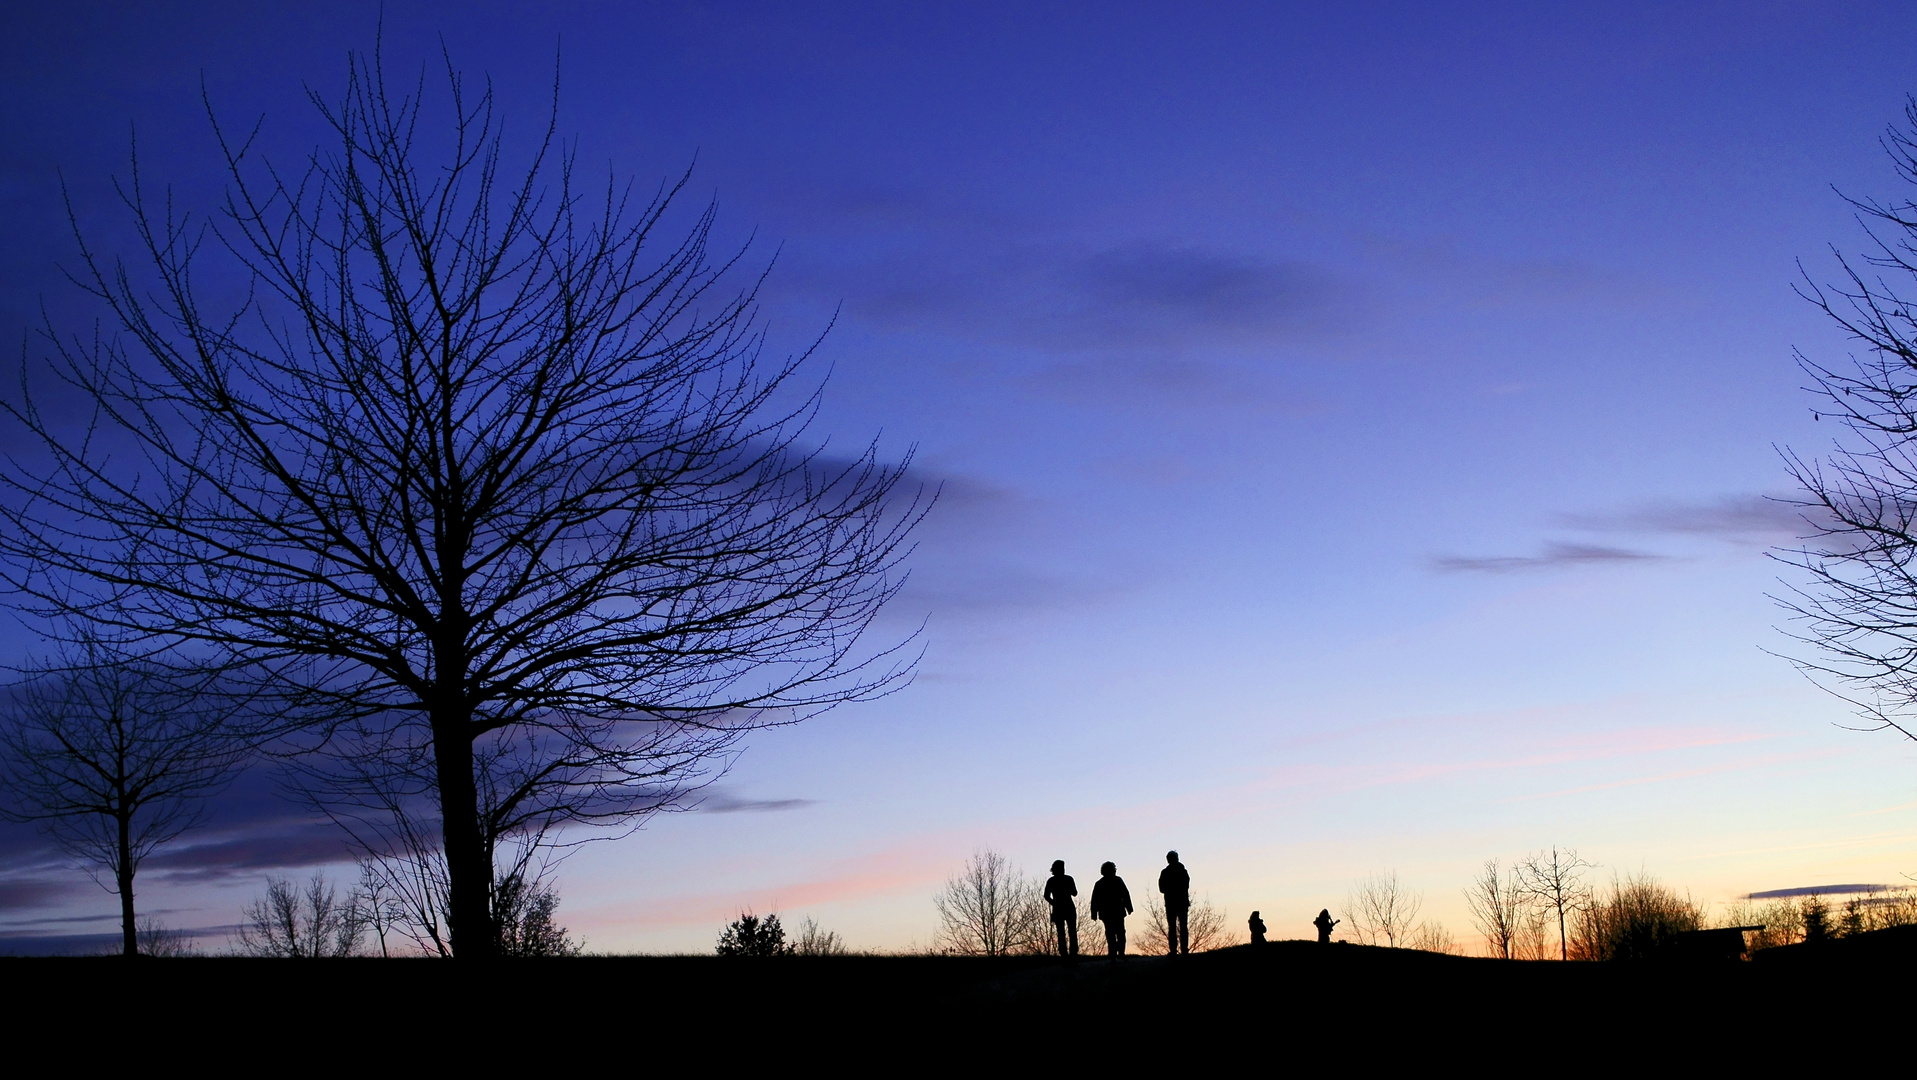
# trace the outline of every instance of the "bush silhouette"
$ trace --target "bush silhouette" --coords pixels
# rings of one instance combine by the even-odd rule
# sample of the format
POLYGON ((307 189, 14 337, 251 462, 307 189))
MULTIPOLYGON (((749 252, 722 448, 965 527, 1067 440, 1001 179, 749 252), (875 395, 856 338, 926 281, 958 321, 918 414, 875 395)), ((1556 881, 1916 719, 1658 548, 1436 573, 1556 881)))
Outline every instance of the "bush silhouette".
POLYGON ((716 951, 720 957, 754 956, 759 957, 793 955, 794 947, 785 941, 785 932, 777 913, 761 918, 747 912, 725 927, 719 938, 716 951))

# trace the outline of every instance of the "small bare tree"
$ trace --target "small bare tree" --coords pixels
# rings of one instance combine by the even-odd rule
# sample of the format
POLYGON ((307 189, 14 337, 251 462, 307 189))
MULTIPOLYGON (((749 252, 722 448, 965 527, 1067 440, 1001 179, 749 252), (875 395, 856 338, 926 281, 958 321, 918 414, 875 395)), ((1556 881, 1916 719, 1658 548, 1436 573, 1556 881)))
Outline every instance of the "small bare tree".
MULTIPOLYGON (((386 842, 376 847, 368 846, 359 863, 363 893, 380 898, 391 915, 391 924, 423 954, 442 957, 452 956, 449 927, 450 891, 445 861, 440 855, 436 830, 429 830, 410 815, 398 814, 379 836, 386 842)), ((357 841, 364 834, 348 831, 357 841)))
MULTIPOLYGON (((1206 898, 1192 903, 1187 916, 1188 941, 1191 952, 1202 952, 1238 944, 1235 930, 1229 923, 1225 909, 1216 907, 1206 898)), ((1145 909, 1146 932, 1134 939, 1140 951, 1148 955, 1165 955, 1168 951, 1170 941, 1168 923, 1161 896, 1155 892, 1147 894, 1145 909)))
POLYGON ((1049 943, 1049 914, 1038 884, 1013 869, 1003 855, 991 850, 976 851, 959 874, 949 879, 935 900, 940 922, 937 941, 942 952, 963 955, 998 956, 1045 950, 1049 943))
POLYGON ((33 823, 120 899, 122 954, 132 956, 139 952, 134 883, 142 860, 198 822, 205 800, 227 786, 248 747, 236 719, 245 703, 216 692, 216 675, 124 656, 97 638, 84 638, 70 653, 36 668, 8 689, 0 725, 0 816, 33 823))
POLYGON ((1487 941, 1491 956, 1507 959, 1517 958, 1530 898, 1516 869, 1504 870, 1496 858, 1486 860, 1478 875, 1463 892, 1474 924, 1487 941))
POLYGON ((185 932, 170 928, 154 918, 142 916, 138 933, 140 955, 149 957, 176 958, 202 955, 197 942, 185 932))
POLYGON ((1559 849, 1554 846, 1546 851, 1530 854, 1516 867, 1524 893, 1556 917, 1561 960, 1567 960, 1570 952, 1569 924, 1572 917, 1590 903, 1591 891, 1585 880, 1584 871, 1596 868, 1597 864, 1583 860, 1574 849, 1559 849))
POLYGON ((1435 920, 1424 920, 1407 936, 1406 947, 1416 950, 1446 954, 1457 954, 1461 952, 1454 936, 1442 923, 1435 920))
POLYGON ((822 928, 812 917, 808 916, 800 923, 798 939, 794 947, 794 954, 800 956, 845 956, 849 951, 839 933, 822 928))
POLYGON ((1549 960, 1549 935, 1550 912, 1535 903, 1526 903, 1520 912, 1517 934, 1513 942, 1513 958, 1527 960, 1549 960))
POLYGON ((329 958, 355 955, 364 930, 358 919, 353 897, 339 898, 334 887, 317 873, 303 887, 283 878, 269 877, 266 895, 245 908, 237 932, 239 950, 254 956, 288 958, 329 958))
POLYGON ((391 936, 400 932, 408 917, 408 906, 391 879, 375 861, 362 859, 359 865, 360 874, 358 884, 351 898, 355 906, 354 919, 374 935, 382 959, 391 957, 391 936))
POLYGON ((1358 882, 1347 898, 1344 908, 1345 921, 1361 943, 1369 945, 1383 944, 1393 947, 1408 943, 1422 904, 1422 894, 1404 889, 1395 871, 1373 874, 1358 882))

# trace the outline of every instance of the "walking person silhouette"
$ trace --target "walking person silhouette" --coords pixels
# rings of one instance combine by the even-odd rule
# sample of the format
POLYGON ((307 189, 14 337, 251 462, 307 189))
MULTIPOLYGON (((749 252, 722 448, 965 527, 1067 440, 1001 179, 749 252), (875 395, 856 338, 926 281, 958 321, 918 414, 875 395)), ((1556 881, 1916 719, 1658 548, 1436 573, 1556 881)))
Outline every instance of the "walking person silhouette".
POLYGON ((1167 865, 1159 875, 1158 888, 1163 896, 1168 942, 1168 955, 1189 955, 1189 937, 1188 924, 1190 879, 1175 850, 1166 854, 1167 865))
POLYGON ((1115 863, 1108 861, 1101 865, 1101 876, 1092 891, 1089 908, 1091 917, 1104 923, 1109 959, 1115 961, 1124 955, 1126 940, 1124 918, 1133 912, 1132 901, 1124 881, 1116 875, 1115 863))
POLYGON ((1318 943, 1327 944, 1331 942, 1330 936, 1332 929, 1343 920, 1333 920, 1329 915, 1328 909, 1321 909, 1320 915, 1312 922, 1318 931, 1318 943))
POLYGON ((1266 943, 1267 928, 1260 916, 1260 912, 1253 911, 1248 921, 1251 945, 1262 945, 1266 943))
POLYGON ((1045 884, 1042 897, 1050 904, 1050 917, 1057 935, 1059 956, 1078 956, 1076 917, 1076 887, 1073 878, 1065 874, 1065 862, 1057 859, 1051 866, 1052 875, 1045 884))

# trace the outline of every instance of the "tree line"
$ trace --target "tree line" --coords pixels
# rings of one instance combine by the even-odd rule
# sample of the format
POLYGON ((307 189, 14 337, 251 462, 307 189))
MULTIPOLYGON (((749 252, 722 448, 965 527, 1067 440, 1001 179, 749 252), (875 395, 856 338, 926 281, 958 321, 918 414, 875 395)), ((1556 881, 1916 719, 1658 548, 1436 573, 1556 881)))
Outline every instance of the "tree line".
MULTIPOLYGON (((1748 951, 1824 940, 1917 923, 1917 890, 1888 886, 1835 902, 1820 895, 1729 902, 1713 918, 1706 905, 1642 872, 1599 881, 1594 872, 1602 868, 1570 848, 1552 847, 1507 863, 1490 858, 1462 892, 1468 914, 1481 942, 1480 955, 1501 959, 1586 961, 1645 958, 1669 948, 1675 934, 1718 926, 1764 926, 1746 936, 1748 951)), ((1048 907, 1040 896, 1040 881, 1019 871, 1003 853, 981 848, 934 894, 935 930, 926 952, 939 955, 990 956, 1048 955, 1056 951, 1048 907)), ((1421 916, 1425 895, 1406 886, 1394 870, 1367 875, 1353 884, 1338 907, 1344 939, 1360 944, 1462 955, 1471 952, 1441 923, 1421 916)), ((1243 944, 1247 938, 1229 920, 1226 909, 1206 899, 1193 902, 1190 921, 1192 950, 1205 951, 1243 944)), ((1146 932, 1136 940, 1147 953, 1164 954, 1168 938, 1162 904, 1148 899, 1146 932)), ((1102 955, 1100 935, 1083 935, 1081 952, 1102 955)))

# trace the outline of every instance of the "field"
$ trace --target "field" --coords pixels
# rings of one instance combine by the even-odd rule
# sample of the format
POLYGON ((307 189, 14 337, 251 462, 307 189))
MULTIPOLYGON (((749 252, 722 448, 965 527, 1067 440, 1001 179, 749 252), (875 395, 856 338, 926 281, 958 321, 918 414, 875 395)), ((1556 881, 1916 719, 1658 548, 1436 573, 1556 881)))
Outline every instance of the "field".
POLYGON ((749 1055, 829 1051, 859 1056, 886 1046, 970 1056, 984 1050, 1083 1046, 1089 1038, 1137 1053, 1223 1054, 1231 1045, 1324 1045, 1344 1054, 1420 1053, 1419 1048, 1502 1038, 1586 1041, 1608 1053, 1626 1047, 1713 1054, 1763 1038, 1809 997, 1856 995, 1899 985, 1917 953, 1917 927, 1902 927, 1829 943, 1767 950, 1749 962, 1608 964, 1504 961, 1286 940, 1178 958, 1081 959, 858 956, 746 960, 709 957, 600 957, 471 965, 425 961, 269 961, 235 958, 154 960, 17 958, 0 962, 21 1031, 47 1033, 99 1022, 109 1001, 135 1002, 127 1045, 146 1045, 170 1032, 219 1030, 229 1042, 330 1056, 345 1048, 410 1057, 468 1036, 515 1058, 543 1046, 552 1054, 594 1061, 638 1052, 749 1055))

